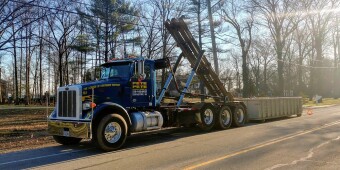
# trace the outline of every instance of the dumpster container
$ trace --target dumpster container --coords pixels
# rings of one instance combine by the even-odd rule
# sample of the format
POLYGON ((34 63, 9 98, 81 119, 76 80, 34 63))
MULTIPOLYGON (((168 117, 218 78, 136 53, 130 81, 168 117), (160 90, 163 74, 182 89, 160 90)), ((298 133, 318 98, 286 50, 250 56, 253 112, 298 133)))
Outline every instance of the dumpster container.
POLYGON ((239 100, 244 102, 247 108, 248 112, 248 119, 251 120, 261 120, 263 121, 267 119, 279 118, 284 117, 288 117, 294 115, 301 116, 302 112, 302 97, 274 97, 272 98, 247 98, 239 99, 239 100))

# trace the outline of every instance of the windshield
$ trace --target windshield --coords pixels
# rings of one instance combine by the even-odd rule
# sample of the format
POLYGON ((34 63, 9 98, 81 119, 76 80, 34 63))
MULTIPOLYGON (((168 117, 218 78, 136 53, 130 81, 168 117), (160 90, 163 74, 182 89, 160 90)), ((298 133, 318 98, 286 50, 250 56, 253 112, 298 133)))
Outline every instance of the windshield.
POLYGON ((118 77, 127 77, 129 76, 130 68, 130 64, 126 64, 122 65, 113 65, 106 67, 104 67, 102 68, 101 79, 104 79, 118 77))

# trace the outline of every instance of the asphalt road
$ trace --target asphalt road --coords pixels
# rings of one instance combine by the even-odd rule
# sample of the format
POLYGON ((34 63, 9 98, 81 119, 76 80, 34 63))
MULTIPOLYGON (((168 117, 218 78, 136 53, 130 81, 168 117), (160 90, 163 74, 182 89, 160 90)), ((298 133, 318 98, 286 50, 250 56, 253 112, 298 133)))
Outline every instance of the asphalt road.
POLYGON ((302 117, 297 118, 295 117, 271 121, 264 123, 250 123, 245 127, 207 133, 203 133, 195 129, 182 129, 153 134, 146 134, 129 137, 125 147, 119 151, 104 153, 96 149, 88 142, 82 142, 80 146, 64 147, 66 146, 57 146, 11 153, 0 155, 0 169, 21 169, 26 168, 49 169, 125 169, 253 169, 328 169, 340 169, 340 105, 331 107, 314 109, 312 115, 308 115, 304 113, 302 117))

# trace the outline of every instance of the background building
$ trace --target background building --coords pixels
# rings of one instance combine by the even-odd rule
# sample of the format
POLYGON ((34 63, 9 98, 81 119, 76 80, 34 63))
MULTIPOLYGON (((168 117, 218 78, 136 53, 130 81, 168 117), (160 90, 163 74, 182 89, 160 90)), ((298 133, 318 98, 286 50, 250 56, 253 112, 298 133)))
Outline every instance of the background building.
POLYGON ((0 79, 0 103, 5 103, 7 98, 7 81, 0 79))

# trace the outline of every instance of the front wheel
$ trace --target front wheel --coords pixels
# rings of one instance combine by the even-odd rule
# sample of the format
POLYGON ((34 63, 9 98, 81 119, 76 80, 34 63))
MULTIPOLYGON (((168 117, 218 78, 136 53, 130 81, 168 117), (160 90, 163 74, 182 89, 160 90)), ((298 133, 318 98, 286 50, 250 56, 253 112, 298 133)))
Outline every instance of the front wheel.
POLYGON ((79 143, 82 139, 80 138, 69 137, 61 136, 53 135, 53 139, 58 143, 64 145, 74 145, 79 143))
POLYGON ((99 148, 105 151, 111 151, 119 149, 125 142, 127 135, 127 126, 126 122, 123 117, 117 114, 110 114, 104 117, 103 117, 99 124, 95 134, 96 136, 96 143, 98 147, 99 148))
POLYGON ((233 126, 237 127, 241 127, 245 125, 247 118, 246 110, 245 109, 242 105, 240 105, 236 106, 233 110, 233 126))

